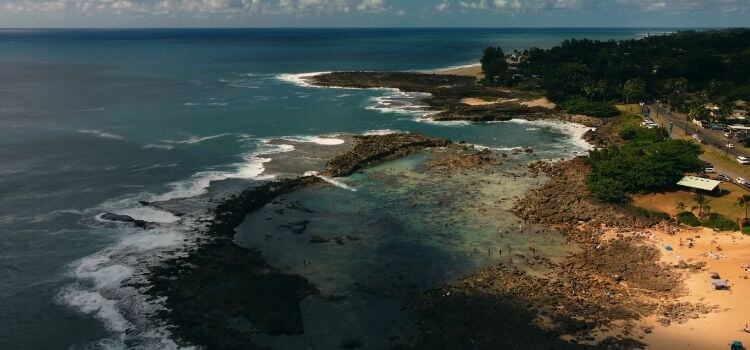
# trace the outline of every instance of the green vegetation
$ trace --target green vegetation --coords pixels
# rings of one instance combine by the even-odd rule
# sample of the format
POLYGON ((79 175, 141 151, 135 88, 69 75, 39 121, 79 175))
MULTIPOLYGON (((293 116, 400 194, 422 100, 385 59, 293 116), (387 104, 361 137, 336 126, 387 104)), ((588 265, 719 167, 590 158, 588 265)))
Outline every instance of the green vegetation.
POLYGON ((701 222, 700 221, 692 212, 688 211, 684 211, 677 214, 677 219, 678 223, 683 224, 694 227, 701 226, 701 222))
POLYGON ((611 104, 604 102, 600 102, 590 101, 582 97, 574 97, 566 100, 560 104, 563 109, 567 110, 571 113, 578 114, 582 114, 597 117, 613 117, 619 115, 619 111, 611 104))
POLYGON ((567 108, 576 108, 576 113, 582 112, 597 116, 610 115, 600 106, 579 103, 579 98, 608 105, 615 100, 631 103, 651 98, 663 99, 675 110, 687 111, 692 110, 705 118, 720 119, 725 117, 731 102, 739 99, 750 100, 750 29, 729 29, 725 30, 687 31, 661 36, 653 36, 641 39, 600 41, 585 39, 570 39, 550 49, 531 48, 517 55, 518 65, 509 67, 499 56, 503 54, 501 48, 486 48, 482 60, 482 66, 487 76, 487 82, 492 84, 513 85, 543 90, 549 98, 567 108), (716 105, 722 108, 718 115, 710 115, 705 106, 716 105))
POLYGON ((499 47, 488 47, 484 49, 483 55, 480 61, 485 76, 484 83, 490 85, 505 85, 508 80, 508 65, 503 50, 499 47))
POLYGON ((650 129, 638 126, 631 126, 623 126, 621 129, 619 134, 621 138, 627 141, 652 142, 659 142, 664 140, 668 138, 669 136, 668 132, 665 129, 661 128, 650 129))
POLYGON ((722 215, 715 213, 711 213, 705 216, 707 217, 703 220, 702 225, 706 227, 712 228, 719 231, 738 231, 740 228, 738 224, 734 221, 722 215))
POLYGON ((662 191, 674 187, 684 173, 701 170, 705 165, 698 157, 702 152, 701 146, 691 141, 666 139, 663 130, 652 129, 652 131, 626 128, 620 131, 630 138, 630 142, 621 146, 613 146, 591 152, 589 160, 592 167, 592 171, 588 179, 589 190, 596 196, 603 200, 618 203, 623 203, 629 201, 628 194, 662 191))

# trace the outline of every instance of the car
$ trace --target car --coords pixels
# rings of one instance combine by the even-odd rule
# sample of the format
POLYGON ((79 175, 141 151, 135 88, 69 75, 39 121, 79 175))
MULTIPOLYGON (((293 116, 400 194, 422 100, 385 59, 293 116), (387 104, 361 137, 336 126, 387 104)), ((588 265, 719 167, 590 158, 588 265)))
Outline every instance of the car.
POLYGON ((727 132, 723 134, 726 138, 731 138, 732 136, 732 134, 728 132, 727 132))
POLYGON ((741 185, 743 185, 747 182, 746 179, 739 177, 735 179, 735 182, 741 185))
POLYGON ((701 137, 697 134, 692 134, 692 136, 694 139, 698 139, 701 137))
POLYGON ((733 179, 729 176, 724 174, 721 174, 717 176, 717 180, 721 181, 725 181, 729 182, 733 179))
POLYGON ((734 148, 733 144, 731 143, 730 143, 725 146, 728 148, 734 148))
POLYGON ((750 159, 747 158, 743 156, 739 156, 736 158, 739 164, 745 165, 750 164, 750 159))
POLYGON ((715 171, 716 170, 712 167, 706 167, 704 170, 705 173, 714 173, 715 171))

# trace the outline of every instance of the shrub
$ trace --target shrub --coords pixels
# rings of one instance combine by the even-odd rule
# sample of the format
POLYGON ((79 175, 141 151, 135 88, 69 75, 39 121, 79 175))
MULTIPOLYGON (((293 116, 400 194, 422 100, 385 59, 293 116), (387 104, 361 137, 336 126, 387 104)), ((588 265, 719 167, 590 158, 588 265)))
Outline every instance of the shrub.
POLYGON ((669 136, 668 132, 662 128, 649 129, 644 127, 636 126, 626 126, 621 129, 619 134, 621 138, 627 141, 654 142, 659 142, 665 140, 669 136))
POLYGON ((613 117, 618 115, 621 113, 612 105, 605 102, 592 102, 582 97, 575 97, 565 100, 561 105, 562 108, 572 113, 604 118, 607 117, 613 117))
POLYGON ((663 220, 667 220, 671 217, 666 213, 661 211, 655 210, 639 207, 632 205, 624 207, 631 213, 645 219, 655 219, 660 221, 663 220))
POLYGON ((735 221, 716 213, 710 213, 707 217, 703 222, 703 226, 707 227, 712 228, 719 231, 739 231, 739 225, 735 221))
POLYGON ((626 202, 628 193, 647 193, 665 190, 674 187, 685 172, 700 171, 706 164, 697 157, 702 151, 699 145, 689 141, 672 139, 659 142, 632 142, 624 146, 615 146, 591 152, 589 158, 592 167, 592 171, 588 178, 588 188, 595 195, 601 199, 611 202, 626 202))
POLYGON ((684 224, 690 226, 700 226, 701 224, 700 220, 691 212, 689 211, 685 211, 677 214, 677 219, 678 223, 684 224))
POLYGON ((750 226, 744 226, 741 230, 742 233, 746 235, 750 235, 750 226))

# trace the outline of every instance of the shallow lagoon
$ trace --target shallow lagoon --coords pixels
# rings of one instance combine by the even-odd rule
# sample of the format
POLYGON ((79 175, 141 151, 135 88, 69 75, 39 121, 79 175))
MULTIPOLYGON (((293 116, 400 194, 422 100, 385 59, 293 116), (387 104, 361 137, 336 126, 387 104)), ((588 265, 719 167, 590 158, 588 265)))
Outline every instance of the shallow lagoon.
MULTIPOLYGON (((387 348, 396 343, 410 343, 417 339, 419 330, 408 310, 402 310, 402 306, 421 292, 455 280, 483 266, 515 259, 517 265, 540 274, 542 267, 525 265, 518 255, 541 255, 554 261, 576 248, 561 243, 564 239, 558 232, 539 232, 533 227, 528 227, 508 212, 516 198, 543 179, 530 177, 522 166, 529 160, 525 155, 512 156, 501 165, 494 165, 482 170, 425 171, 423 163, 435 154, 427 152, 385 163, 340 180, 352 189, 347 189, 327 184, 305 188, 276 200, 257 211, 250 213, 237 229, 236 242, 241 246, 258 249, 271 265, 304 277, 319 288, 322 297, 310 297, 301 303, 306 334, 300 336, 256 337, 257 342, 281 349, 308 346, 315 348, 337 348, 343 342, 350 340, 362 341, 363 348, 387 348)), ((435 152, 455 152, 450 149, 435 152)))

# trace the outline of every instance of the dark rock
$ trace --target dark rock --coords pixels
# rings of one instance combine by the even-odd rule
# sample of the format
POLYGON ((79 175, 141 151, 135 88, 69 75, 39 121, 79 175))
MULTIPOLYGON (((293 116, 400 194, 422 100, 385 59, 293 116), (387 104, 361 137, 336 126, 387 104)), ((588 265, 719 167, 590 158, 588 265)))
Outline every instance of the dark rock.
POLYGON ((340 343, 340 347, 344 349, 358 349, 362 347, 362 342, 359 340, 351 339, 349 340, 345 340, 340 343))

